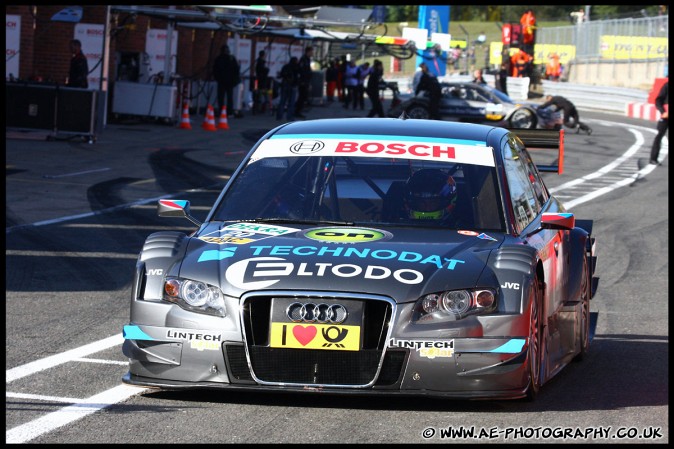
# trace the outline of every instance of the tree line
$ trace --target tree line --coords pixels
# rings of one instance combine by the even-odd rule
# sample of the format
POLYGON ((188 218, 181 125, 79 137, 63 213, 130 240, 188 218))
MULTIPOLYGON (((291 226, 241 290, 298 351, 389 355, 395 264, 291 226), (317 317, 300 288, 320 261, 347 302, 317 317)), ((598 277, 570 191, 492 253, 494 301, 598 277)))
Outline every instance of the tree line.
MULTIPOLYGON (((450 21, 518 22, 522 14, 528 9, 533 10, 538 21, 559 21, 570 20, 570 13, 581 9, 586 10, 585 5, 471 5, 464 4, 456 5, 450 5, 450 21)), ((668 13, 668 5, 589 5, 590 20, 601 20, 631 18, 650 17, 668 13)), ((385 22, 408 22, 413 23, 418 21, 418 13, 419 5, 404 5, 400 6, 387 6, 385 22)), ((363 5, 359 7, 373 9, 374 5, 363 5)))

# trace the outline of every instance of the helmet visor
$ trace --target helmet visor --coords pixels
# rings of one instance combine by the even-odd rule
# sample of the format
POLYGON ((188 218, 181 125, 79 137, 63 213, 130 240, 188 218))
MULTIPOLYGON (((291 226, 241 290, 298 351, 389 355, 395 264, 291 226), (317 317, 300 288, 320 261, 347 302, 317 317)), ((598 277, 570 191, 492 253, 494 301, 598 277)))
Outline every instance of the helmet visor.
POLYGON ((443 216, 443 210, 439 210, 430 212, 425 212, 412 210, 411 212, 410 210, 410 217, 414 219, 436 219, 434 220, 441 219, 443 216))
POLYGON ((413 210, 426 213, 439 211, 441 213, 444 208, 448 205, 448 199, 445 197, 435 195, 423 196, 416 195, 411 198, 410 206, 413 210))

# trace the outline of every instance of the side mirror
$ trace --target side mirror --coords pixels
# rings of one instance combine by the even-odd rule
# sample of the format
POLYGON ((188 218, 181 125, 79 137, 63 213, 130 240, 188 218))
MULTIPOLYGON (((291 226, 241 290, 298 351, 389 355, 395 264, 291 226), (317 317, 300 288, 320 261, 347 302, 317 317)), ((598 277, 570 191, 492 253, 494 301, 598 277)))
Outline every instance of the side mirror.
POLYGON ((158 216, 163 217, 181 217, 186 218, 198 226, 203 224, 190 215, 190 202, 186 200, 176 200, 160 199, 158 202, 158 209, 157 207, 158 216))
POLYGON ((541 227, 548 229, 565 229, 569 230, 575 228, 575 218, 574 214, 570 213, 543 213, 541 219, 541 227))

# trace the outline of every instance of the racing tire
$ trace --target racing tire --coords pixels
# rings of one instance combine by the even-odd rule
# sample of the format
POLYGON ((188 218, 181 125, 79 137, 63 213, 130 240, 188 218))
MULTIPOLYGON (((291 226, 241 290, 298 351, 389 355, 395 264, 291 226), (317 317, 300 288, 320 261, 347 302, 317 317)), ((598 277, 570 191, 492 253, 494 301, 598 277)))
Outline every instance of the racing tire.
POLYGON ((414 104, 407 109, 407 115, 409 119, 430 119, 430 113, 427 107, 420 104, 414 104))
POLYGON ((572 361, 577 362, 582 361, 586 356, 589 350, 590 340, 590 284, 588 264, 588 256, 585 255, 583 263, 583 275, 581 281, 581 296, 580 300, 582 302, 578 340, 579 352, 572 361))
POLYGON ((529 340, 527 362, 529 373, 529 382, 527 387, 525 399, 528 401, 533 401, 539 392, 541 385, 541 369, 543 350, 543 343, 542 308, 541 289, 537 275, 533 280, 530 292, 530 300, 531 306, 529 328, 529 340))
POLYGON ((514 111, 511 115, 508 121, 510 128, 531 129, 535 129, 537 126, 537 118, 534 112, 525 108, 521 108, 514 111))

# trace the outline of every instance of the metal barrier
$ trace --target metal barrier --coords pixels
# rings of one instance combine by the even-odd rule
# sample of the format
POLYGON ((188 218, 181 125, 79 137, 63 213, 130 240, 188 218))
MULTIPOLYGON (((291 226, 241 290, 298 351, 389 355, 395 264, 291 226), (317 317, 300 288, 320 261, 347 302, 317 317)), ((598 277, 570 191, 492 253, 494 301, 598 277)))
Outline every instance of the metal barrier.
POLYGON ((542 80, 543 95, 559 95, 565 97, 571 101, 580 109, 589 109, 608 112, 619 113, 625 113, 627 104, 632 103, 647 102, 648 97, 648 93, 638 89, 594 86, 548 81, 550 80, 542 80))
MULTIPOLYGON (((541 80, 543 95, 562 95, 571 101, 580 109, 586 109, 614 113, 624 114, 627 109, 627 105, 631 103, 648 103, 648 92, 639 89, 627 88, 608 87, 541 80)), ((507 84, 508 94, 514 101, 525 101, 529 99, 529 90, 530 84, 528 78, 508 77, 507 84)), ((388 76, 385 81, 398 83, 401 94, 412 94, 411 89, 412 81, 411 77, 397 78, 388 76)), ((439 81, 450 81, 471 82, 472 76, 457 76, 443 77, 439 81)), ((488 74, 483 77, 489 86, 495 87, 495 76, 488 74)))

